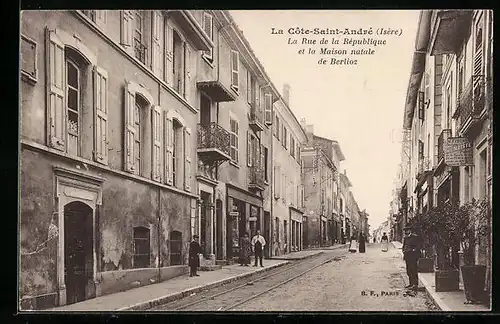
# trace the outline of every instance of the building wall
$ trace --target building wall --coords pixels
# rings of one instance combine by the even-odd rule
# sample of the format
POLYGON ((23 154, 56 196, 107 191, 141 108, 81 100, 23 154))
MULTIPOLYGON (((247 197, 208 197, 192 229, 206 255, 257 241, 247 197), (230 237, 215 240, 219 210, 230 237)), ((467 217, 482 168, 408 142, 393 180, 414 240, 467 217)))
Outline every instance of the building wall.
MULTIPOLYGON (((124 171, 124 91, 127 80, 140 85, 152 105, 161 106, 160 134, 163 135, 163 116, 168 113, 182 121, 184 127, 191 129, 192 136, 186 139, 191 151, 185 153, 191 157, 192 166, 196 166, 196 112, 192 106, 194 100, 189 96, 187 101, 163 81, 161 77, 151 71, 149 56, 144 65, 131 56, 129 50, 120 46, 120 11, 106 11, 106 24, 104 28, 97 27, 85 17, 75 12, 61 11, 24 11, 21 18, 21 33, 37 43, 37 81, 28 83, 24 78, 20 83, 21 105, 21 242, 21 296, 28 298, 57 292, 57 250, 63 248, 57 245, 57 240, 49 242, 47 249, 38 254, 29 254, 46 236, 53 213, 58 211, 53 166, 60 166, 70 170, 104 178, 101 190, 102 198, 102 209, 93 211, 98 220, 96 224, 97 272, 119 271, 131 269, 133 249, 132 233, 135 226, 145 226, 150 228, 150 268, 170 266, 170 232, 174 230, 182 233, 182 264, 186 263, 187 247, 190 240, 190 221, 192 201, 195 197, 193 183, 195 168, 191 167, 186 188, 183 181, 179 181, 179 189, 165 184, 164 152, 160 152, 160 171, 161 181, 153 181, 152 173, 151 150, 146 143, 151 139, 150 111, 146 115, 142 141, 144 146, 143 169, 139 176, 124 171), (73 44, 83 44, 84 54, 90 53, 94 65, 107 71, 107 164, 94 161, 94 109, 91 68, 87 71, 82 85, 81 138, 81 152, 78 157, 49 147, 47 138, 46 71, 45 28, 76 37, 73 44)), ((195 93, 195 84, 187 82, 191 92, 195 93)), ((196 74, 194 68, 186 67, 191 73, 196 74)), ((150 32, 145 22, 145 33, 150 32)), ((144 17, 151 17, 149 10, 144 17)))

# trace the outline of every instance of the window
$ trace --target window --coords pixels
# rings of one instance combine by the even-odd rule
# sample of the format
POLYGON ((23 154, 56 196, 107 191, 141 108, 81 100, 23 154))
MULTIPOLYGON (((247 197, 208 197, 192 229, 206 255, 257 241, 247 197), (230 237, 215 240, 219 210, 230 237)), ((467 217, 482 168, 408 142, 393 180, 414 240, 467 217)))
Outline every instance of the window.
POLYGON ((238 122, 234 119, 230 118, 230 152, 231 160, 236 163, 240 162, 239 161, 238 146, 238 132, 239 134, 238 126, 238 122))
POLYGON ((252 92, 253 82, 252 78, 251 73, 248 69, 247 72, 247 100, 248 104, 252 105, 252 98, 253 94, 252 92))
POLYGON ((239 52, 232 50, 231 51, 231 87, 234 91, 238 92, 239 88, 239 52))
POLYGON ((424 156, 424 145, 423 141, 419 140, 418 143, 418 158, 419 160, 423 160, 424 156))
POLYGON ((66 83, 67 108, 68 124, 68 153, 75 156, 79 155, 79 133, 81 118, 80 113, 81 107, 81 96, 80 75, 80 71, 76 63, 68 58, 66 66, 67 66, 66 73, 67 78, 66 83))
POLYGON ((248 131, 247 134, 247 166, 251 167, 252 166, 258 166, 260 155, 260 149, 259 151, 260 146, 257 138, 252 134, 248 131))
POLYGON ((287 130, 285 126, 283 124, 283 142, 282 142, 285 149, 288 149, 287 144, 287 130))
POLYGON ((95 23, 99 26, 102 27, 106 24, 107 15, 107 11, 105 10, 83 10, 83 13, 88 17, 95 23))
POLYGON ((34 40, 30 39, 23 35, 21 35, 20 50, 20 69, 22 74, 23 80, 27 80, 32 83, 37 82, 37 44, 34 40))
POLYGON ((173 88, 180 94, 184 93, 182 88, 184 84, 183 61, 183 54, 184 48, 182 40, 177 32, 173 31, 173 71, 174 79, 173 88))
POLYGON ((464 60, 465 53, 464 55, 465 50, 465 48, 462 52, 462 56, 461 54, 458 65, 458 71, 457 90, 457 95, 459 99, 462 92, 465 85, 465 78, 464 74, 465 66, 464 68, 465 62, 465 58, 464 60))
MULTIPOLYGON (((426 72, 424 76, 424 100, 426 101, 431 99, 430 90, 430 76, 429 72, 426 72)), ((428 104, 427 109, 429 106, 428 104)))
POLYGON ((425 118, 425 112, 424 108, 425 104, 424 92, 420 91, 418 93, 418 115, 419 119, 423 121, 425 118))
POLYGON ((268 148, 264 147, 264 169, 265 181, 268 181, 269 176, 268 175, 268 148))
MULTIPOLYGON (((203 27, 204 31, 209 37, 213 42, 213 17, 210 13, 204 12, 203 17, 203 27)), ((211 64, 213 61, 213 47, 208 50, 203 52, 203 57, 209 61, 211 64)))
POLYGON ((182 233, 178 231, 171 231, 170 234, 170 250, 170 266, 177 265, 181 265, 182 263, 182 233))
POLYGON ((150 229, 146 227, 135 227, 133 230, 133 242, 134 246, 133 257, 133 268, 146 268, 150 266, 150 229))
POLYGON ((290 155, 293 157, 295 157, 295 139, 294 139, 292 134, 290 134, 290 155))
POLYGON ((181 148, 181 137, 182 125, 178 121, 174 119, 173 122, 173 126, 172 149, 172 181, 174 186, 178 186, 178 181, 180 172, 179 157, 183 155, 180 154, 181 148))
POLYGON ((280 167, 279 165, 275 165, 274 168, 274 195, 275 199, 278 199, 280 197, 281 189, 281 183, 280 185, 281 178, 280 167))
POLYGON ((121 12, 121 16, 120 43, 124 46, 131 46, 133 41, 133 30, 134 14, 132 10, 122 10, 121 12))
POLYGON ((152 138, 153 143, 152 148, 152 176, 153 180, 160 182, 162 181, 162 127, 161 108, 158 106, 154 106, 151 112, 152 138))
POLYGON ((135 10, 135 18, 134 41, 134 49, 135 57, 140 61, 146 65, 146 46, 144 40, 145 39, 144 34, 144 12, 141 10, 135 10))
POLYGON ((160 12, 156 11, 152 11, 152 46, 151 45, 152 50, 151 67, 153 72, 158 76, 163 76, 163 60, 162 55, 164 27, 164 20, 163 16, 160 12))
POLYGON ((280 140, 280 122, 279 117, 276 113, 275 117, 276 121, 275 125, 276 123, 275 130, 275 135, 278 140, 280 140))
POLYGON ((451 127, 451 97, 452 99, 451 90, 451 81, 450 84, 447 88, 446 93, 446 116, 445 114, 446 122, 445 120, 446 129, 450 129, 451 127))
POLYGON ((272 94, 266 94, 264 95, 265 99, 265 122, 267 125, 271 125, 272 123, 272 94))
POLYGON ((143 155, 142 152, 143 148, 141 142, 142 138, 143 126, 143 120, 142 115, 148 105, 148 103, 140 96, 136 96, 135 99, 134 113, 133 118, 134 138, 133 153, 134 151, 133 160, 134 170, 136 174, 141 174, 142 170, 142 162, 141 160, 143 155))
POLYGON ((80 42, 76 46, 78 51, 65 45, 74 41, 73 37, 61 30, 56 31, 47 31, 48 49, 46 57, 47 77, 47 122, 49 126, 47 130, 47 145, 55 149, 66 152, 71 155, 80 156, 80 143, 83 129, 94 129, 94 138, 93 157, 95 161, 107 165, 108 153, 107 99, 108 75, 104 69, 95 65, 96 60, 94 54, 80 42), (82 114, 94 115, 93 124, 87 124, 82 114), (93 111, 84 111, 83 108, 93 106, 93 111), (93 83, 91 79, 93 75, 93 83))

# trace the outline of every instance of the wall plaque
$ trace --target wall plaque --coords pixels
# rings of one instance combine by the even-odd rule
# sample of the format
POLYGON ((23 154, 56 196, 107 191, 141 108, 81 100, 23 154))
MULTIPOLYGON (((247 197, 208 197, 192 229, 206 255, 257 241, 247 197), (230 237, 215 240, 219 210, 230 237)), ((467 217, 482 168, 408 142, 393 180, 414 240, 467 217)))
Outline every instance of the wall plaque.
POLYGON ((473 165, 473 151, 472 144, 467 138, 463 137, 450 137, 444 144, 444 159, 446 164, 450 166, 462 166, 473 165))

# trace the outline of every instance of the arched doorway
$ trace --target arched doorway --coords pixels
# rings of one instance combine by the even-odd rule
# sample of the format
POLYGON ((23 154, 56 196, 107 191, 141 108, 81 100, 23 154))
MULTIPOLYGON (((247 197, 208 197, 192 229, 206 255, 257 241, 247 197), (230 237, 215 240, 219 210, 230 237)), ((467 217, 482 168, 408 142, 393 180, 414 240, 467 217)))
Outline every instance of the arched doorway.
POLYGON ((81 202, 75 201, 64 206, 64 279, 66 288, 67 304, 71 304, 95 297, 95 288, 93 278, 94 269, 93 246, 93 211, 91 207, 81 202))

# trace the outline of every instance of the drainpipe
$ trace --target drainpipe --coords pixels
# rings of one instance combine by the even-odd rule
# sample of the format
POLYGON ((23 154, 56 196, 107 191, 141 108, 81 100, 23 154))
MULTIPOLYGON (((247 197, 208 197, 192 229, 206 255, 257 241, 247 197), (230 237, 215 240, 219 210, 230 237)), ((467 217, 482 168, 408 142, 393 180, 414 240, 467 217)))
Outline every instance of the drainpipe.
POLYGON ((158 253, 157 257, 158 263, 157 261, 158 278, 158 282, 161 282, 161 241, 160 237, 161 227, 161 188, 162 187, 158 186, 158 214, 157 235, 158 253))

